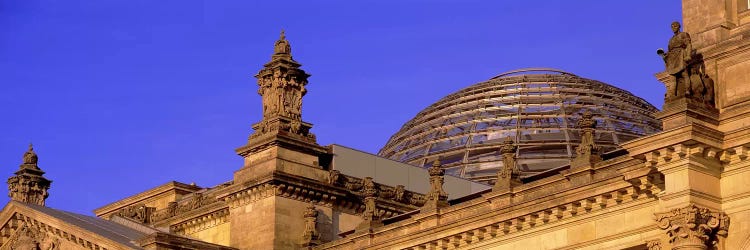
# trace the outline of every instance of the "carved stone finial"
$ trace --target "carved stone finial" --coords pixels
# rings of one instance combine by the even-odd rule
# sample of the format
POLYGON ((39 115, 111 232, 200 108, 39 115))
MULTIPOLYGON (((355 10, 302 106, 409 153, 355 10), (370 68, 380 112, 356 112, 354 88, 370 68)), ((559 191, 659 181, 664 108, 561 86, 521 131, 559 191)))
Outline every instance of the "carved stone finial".
POLYGON ((591 165, 601 161, 600 152, 600 147, 594 143, 594 137, 595 129, 598 123, 596 119, 594 119, 591 110, 585 110, 583 114, 581 114, 581 119, 576 124, 580 131, 581 142, 576 149, 577 156, 576 157, 571 164, 573 168, 580 166, 591 165))
POLYGON ((437 158, 428 170, 430 177, 429 181, 430 183, 430 190, 426 196, 426 202, 422 207, 423 211, 440 208, 449 206, 447 201, 448 195, 443 188, 445 170, 440 166, 440 162, 437 158))
POLYGON ((310 247, 315 246, 320 244, 320 234, 316 228, 318 212, 313 204, 308 205, 303 213, 304 221, 305 219, 305 225, 302 244, 305 247, 310 247))
POLYGON ((672 245, 674 249, 704 249, 717 243, 719 237, 726 237, 729 224, 729 216, 722 212, 714 212, 707 208, 699 207, 693 204, 686 207, 678 208, 665 212, 655 214, 655 219, 659 228, 666 230, 669 237, 669 241, 672 245))
POLYGON ((23 158, 23 164, 26 165, 32 165, 36 166, 38 162, 38 157, 36 153, 34 152, 33 148, 33 144, 30 143, 27 151, 24 153, 23 158))
POLYGON ((280 39, 275 42, 274 51, 274 55, 284 54, 291 55, 291 47, 288 41, 286 39, 285 32, 282 28, 280 35, 280 39))
POLYGON ((33 150, 33 146, 29 144, 29 149, 23 154, 23 162, 20 166, 19 170, 15 172, 15 175, 10 177, 7 181, 9 192, 9 196, 12 200, 40 205, 44 206, 45 200, 49 195, 48 190, 52 182, 44 177, 43 176, 44 172, 37 166, 38 161, 38 157, 33 150))
POLYGON ((516 167, 516 163, 515 156, 517 147, 511 137, 506 137, 500 149, 503 164, 502 168, 498 170, 497 175, 497 180, 493 186, 493 190, 506 190, 513 186, 521 184, 520 177, 520 173, 516 167))

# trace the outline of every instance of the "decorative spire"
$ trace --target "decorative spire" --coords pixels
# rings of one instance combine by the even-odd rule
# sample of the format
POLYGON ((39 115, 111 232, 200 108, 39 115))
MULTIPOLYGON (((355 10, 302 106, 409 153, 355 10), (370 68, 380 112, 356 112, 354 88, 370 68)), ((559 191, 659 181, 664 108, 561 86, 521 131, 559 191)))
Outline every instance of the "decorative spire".
POLYGON ((275 42, 272 60, 264 65, 257 75, 258 93, 262 98, 263 120, 253 126, 254 132, 250 138, 251 142, 254 138, 270 134, 283 134, 292 135, 311 142, 315 142, 314 135, 308 131, 312 125, 302 121, 301 116, 302 97, 306 94, 307 79, 310 75, 298 67, 302 66, 292 59, 290 43, 286 40, 285 33, 282 29, 279 39, 275 42))
POLYGON ((52 182, 44 177, 43 176, 44 172, 37 166, 38 160, 38 156, 33 150, 33 145, 30 144, 28 149, 23 156, 23 161, 18 171, 15 172, 15 175, 10 177, 7 182, 9 190, 9 196, 11 200, 35 204, 43 206, 48 195, 48 190, 52 182))
POLYGON ((435 159, 432 164, 428 171, 430 178, 429 180, 430 184, 430 191, 427 193, 426 198, 427 199, 425 203, 422 207, 422 211, 427 211, 440 208, 449 206, 447 201, 448 195, 443 189, 444 179, 444 175, 445 171, 441 166, 439 159, 435 159))
POLYGON ((502 168, 498 170, 497 175, 497 180, 493 188, 494 191, 501 190, 507 190, 512 187, 518 185, 522 183, 520 179, 520 173, 516 165, 516 161, 515 156, 517 147, 511 137, 509 135, 504 141, 500 149, 503 164, 502 168))

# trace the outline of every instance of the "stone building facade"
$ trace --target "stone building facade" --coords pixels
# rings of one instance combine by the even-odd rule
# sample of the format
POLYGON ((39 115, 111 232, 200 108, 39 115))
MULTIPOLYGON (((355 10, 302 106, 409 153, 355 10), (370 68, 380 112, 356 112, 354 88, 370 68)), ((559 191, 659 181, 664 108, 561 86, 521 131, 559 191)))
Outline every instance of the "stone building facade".
POLYGON ((232 180, 210 188, 171 182, 96 209, 94 217, 52 209, 43 204, 51 184, 37 164, 38 157, 30 147, 18 172, 8 179, 10 201, 0 213, 0 249, 535 249, 750 249, 750 86, 750 12, 741 0, 683 0, 684 31, 679 23, 666 51, 658 52, 664 57, 667 70, 656 75, 666 85, 665 106, 656 115, 662 123, 664 131, 624 143, 619 150, 603 154, 592 139, 595 122, 591 114, 583 114, 577 125, 583 136, 572 164, 522 179, 513 167, 512 139, 503 143, 504 168, 498 171, 495 185, 456 199, 448 200, 451 188, 438 160, 423 174, 427 192, 415 192, 407 185, 390 185, 388 181, 342 173, 334 168, 332 148, 318 145, 310 124, 302 119, 301 107, 308 75, 292 57, 291 47, 283 33, 275 45, 271 59, 256 76, 263 103, 263 119, 254 125, 247 144, 235 150, 244 160, 244 167, 236 171, 232 180))

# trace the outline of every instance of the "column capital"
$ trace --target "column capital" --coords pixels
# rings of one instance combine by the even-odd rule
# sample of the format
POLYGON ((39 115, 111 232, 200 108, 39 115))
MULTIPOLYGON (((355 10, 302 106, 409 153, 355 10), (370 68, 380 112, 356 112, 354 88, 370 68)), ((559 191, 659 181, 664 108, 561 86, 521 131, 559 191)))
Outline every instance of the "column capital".
POLYGON ((729 224, 729 217, 725 213, 709 210, 711 209, 700 207, 692 204, 685 207, 672 209, 672 210, 655 214, 655 219, 659 228, 667 231, 669 241, 672 245, 673 249, 706 249, 710 245, 714 245, 717 241, 718 236, 726 237, 729 224))

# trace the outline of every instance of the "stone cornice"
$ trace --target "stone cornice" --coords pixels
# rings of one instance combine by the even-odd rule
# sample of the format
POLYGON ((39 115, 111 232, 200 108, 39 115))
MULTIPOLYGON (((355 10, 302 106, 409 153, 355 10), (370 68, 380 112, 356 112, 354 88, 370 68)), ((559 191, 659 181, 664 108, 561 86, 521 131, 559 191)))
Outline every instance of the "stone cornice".
POLYGON ((685 144, 700 143, 705 144, 714 148, 722 148, 722 133, 714 129, 698 124, 691 124, 682 126, 650 136, 639 138, 622 144, 621 146, 627 150, 631 156, 638 158, 638 156, 653 152, 660 149, 666 148, 673 145, 680 144, 685 144))
POLYGON ((186 193, 194 192, 201 189, 200 187, 174 181, 172 181, 156 187, 150 189, 120 200, 106 205, 101 207, 94 210, 94 214, 99 217, 105 214, 117 211, 128 206, 145 201, 146 200, 155 196, 172 191, 182 191, 186 193))
POLYGON ((445 245, 461 247, 490 239, 495 239, 542 226, 555 225, 555 222, 596 214, 603 210, 609 211, 621 209, 636 204, 655 201, 657 193, 663 191, 663 179, 661 174, 641 164, 641 162, 628 157, 620 157, 596 168, 593 174, 606 173, 587 183, 573 183, 561 176, 555 176, 519 186, 519 190, 490 192, 478 198, 436 211, 433 216, 415 216, 374 229, 371 233, 351 237, 319 246, 319 250, 346 247, 403 248, 411 247, 415 248, 445 245), (415 245, 411 243, 419 239, 426 240, 415 245), (367 244, 359 240, 368 238, 367 244), (409 245, 403 245, 409 240, 409 245))
MULTIPOLYGON (((277 133, 270 133, 258 136, 249 140, 248 144, 240 147, 235 150, 237 154, 244 157, 250 154, 264 150, 273 146, 279 146, 281 147, 315 155, 319 155, 328 152, 328 149, 313 142, 302 136, 288 133, 284 131, 280 131, 277 133)), ((305 123, 311 126, 313 124, 305 123)))
POLYGON ((229 222, 229 210, 227 206, 222 206, 218 209, 208 213, 204 213, 200 216, 193 216, 189 219, 176 224, 170 226, 170 231, 179 234, 185 235, 189 235, 199 231, 214 227, 229 222))

